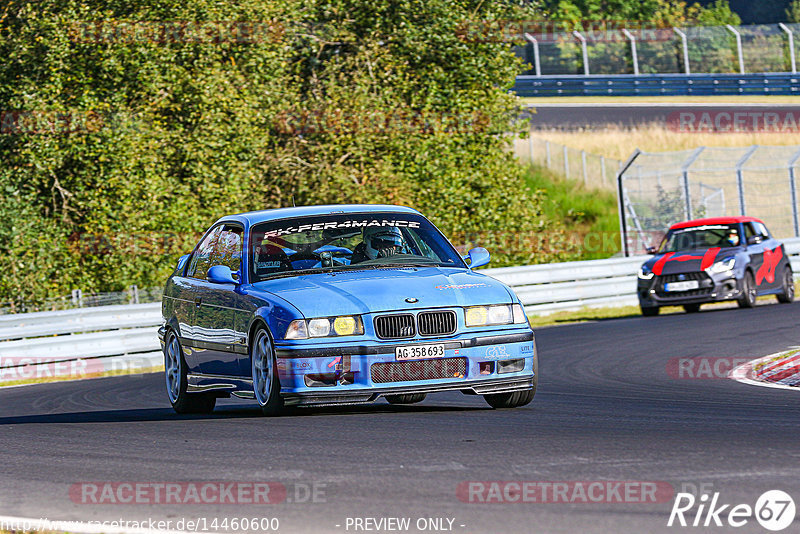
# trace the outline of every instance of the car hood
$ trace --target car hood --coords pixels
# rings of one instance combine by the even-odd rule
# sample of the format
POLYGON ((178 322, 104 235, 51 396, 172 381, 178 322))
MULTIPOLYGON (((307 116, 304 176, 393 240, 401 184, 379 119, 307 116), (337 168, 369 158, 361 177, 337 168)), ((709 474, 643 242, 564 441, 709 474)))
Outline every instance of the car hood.
POLYGON ((725 248, 713 247, 711 248, 697 249, 659 254, 644 263, 644 267, 658 275, 673 274, 679 273, 696 272, 704 270, 717 262, 729 257, 735 257, 740 249, 731 247, 725 248))
POLYGON ((254 293, 273 294, 291 303, 307 318, 389 311, 395 310, 507 303, 512 303, 511 293, 503 283, 484 275, 463 269, 436 267, 417 267, 398 269, 375 269, 318 274, 300 275, 263 281, 252 286, 254 293))

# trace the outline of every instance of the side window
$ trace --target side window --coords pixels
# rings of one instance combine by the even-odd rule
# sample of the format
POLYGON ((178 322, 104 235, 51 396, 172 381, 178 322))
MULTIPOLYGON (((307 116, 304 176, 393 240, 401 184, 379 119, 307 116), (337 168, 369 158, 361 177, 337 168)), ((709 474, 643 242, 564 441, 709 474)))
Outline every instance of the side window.
POLYGON ((753 223, 756 231, 758 235, 761 235, 764 240, 769 239, 770 235, 766 227, 761 223, 753 223))
POLYGON ((232 272, 237 272, 241 269, 242 253, 242 229, 234 226, 225 225, 217 238, 213 253, 212 260, 209 267, 216 265, 224 265, 230 268, 232 272))
POLYGON ((750 238, 755 235, 757 235, 752 226, 752 223, 746 223, 744 224, 745 232, 745 243, 750 243, 750 238))
POLYGON ((219 226, 206 236, 192 256, 187 271, 187 276, 192 278, 205 279, 207 274, 208 269, 213 265, 209 264, 213 250, 214 244, 218 235, 222 232, 223 227, 219 226))

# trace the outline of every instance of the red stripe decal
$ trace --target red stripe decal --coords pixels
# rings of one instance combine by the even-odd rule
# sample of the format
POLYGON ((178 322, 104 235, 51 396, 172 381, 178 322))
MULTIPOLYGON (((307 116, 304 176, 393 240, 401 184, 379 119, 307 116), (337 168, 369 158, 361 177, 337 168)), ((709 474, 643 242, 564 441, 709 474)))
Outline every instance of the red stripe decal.
POLYGON ((653 268, 653 272, 658 276, 660 276, 663 270, 663 268, 666 263, 674 254, 674 252, 670 252, 665 255, 656 262, 653 268))
POLYGON ((707 250, 703 258, 701 265, 701 270, 705 270, 713 265, 718 253, 721 249, 718 247, 714 247, 707 250))

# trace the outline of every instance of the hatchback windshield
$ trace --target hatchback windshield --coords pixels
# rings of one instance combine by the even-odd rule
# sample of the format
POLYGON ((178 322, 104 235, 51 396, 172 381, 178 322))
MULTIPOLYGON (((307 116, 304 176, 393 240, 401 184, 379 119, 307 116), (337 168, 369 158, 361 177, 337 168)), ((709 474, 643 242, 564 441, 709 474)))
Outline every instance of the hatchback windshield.
POLYGON ((729 225, 711 225, 671 230, 665 238, 659 250, 660 253, 716 247, 734 247, 740 244, 739 228, 737 224, 729 225))
POLYGON ((251 279, 255 282, 276 276, 284 276, 322 271, 372 268, 386 266, 436 266, 467 267, 458 253, 437 229, 426 218, 412 214, 386 213, 350 213, 324 215, 274 221, 255 225, 251 232, 250 244, 251 250, 250 259, 251 279))

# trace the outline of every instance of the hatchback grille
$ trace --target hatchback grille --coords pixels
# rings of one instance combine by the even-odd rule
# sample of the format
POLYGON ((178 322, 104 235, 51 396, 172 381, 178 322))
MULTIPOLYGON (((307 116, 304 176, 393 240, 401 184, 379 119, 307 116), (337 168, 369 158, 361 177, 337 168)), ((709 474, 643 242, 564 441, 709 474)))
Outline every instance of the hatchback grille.
POLYGON ((406 314, 400 315, 392 315, 380 316, 375 319, 375 328, 377 336, 382 339, 398 339, 411 338, 415 336, 416 332, 413 315, 406 314))
POLYGON ((703 272, 691 272, 686 273, 663 275, 657 278, 655 285, 657 295, 661 298, 669 299, 670 298, 677 298, 696 297, 710 295, 714 289, 713 281, 707 273, 703 272), (701 284, 698 289, 677 292, 673 291, 668 292, 664 290, 665 284, 681 281, 690 281, 695 280, 701 284))
POLYGON ((428 380, 450 378, 464 378, 466 373, 466 358, 444 358, 439 359, 377 363, 371 366, 371 378, 374 383, 380 383, 428 380))
POLYGON ((442 312, 423 312, 418 315, 418 326, 420 335, 426 336, 435 335, 447 335, 456 332, 456 316, 454 311, 444 311, 442 312))

